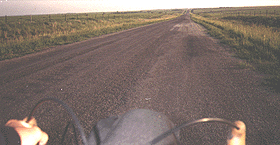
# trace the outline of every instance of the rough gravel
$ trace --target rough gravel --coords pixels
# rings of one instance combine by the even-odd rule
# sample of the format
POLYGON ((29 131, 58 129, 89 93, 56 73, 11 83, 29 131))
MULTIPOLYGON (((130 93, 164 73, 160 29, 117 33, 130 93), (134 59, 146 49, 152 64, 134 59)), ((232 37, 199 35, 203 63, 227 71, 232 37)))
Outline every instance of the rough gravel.
MULTIPOLYGON (((227 47, 222 45, 216 40, 208 36, 203 27, 191 21, 188 14, 173 20, 103 36, 72 44, 54 47, 39 53, 0 62, 0 104, 1 114, 0 123, 3 124, 12 118, 21 119, 27 116, 34 105, 42 98, 51 97, 59 98, 73 108, 88 134, 94 124, 99 120, 111 115, 120 114, 132 109, 139 108, 151 109, 166 114, 174 123, 178 125, 184 122, 207 117, 218 117, 230 120, 243 120, 247 126, 247 145, 280 144, 280 129, 279 124, 280 120, 279 95, 260 85, 265 75, 246 69, 238 68, 238 62, 243 61, 234 57, 227 47)), ((34 113, 40 127, 50 135, 49 144, 58 144, 66 125, 70 118, 63 108, 54 103, 45 103, 34 113)), ((225 144, 229 127, 219 124, 213 123, 193 126, 182 130, 181 141, 185 144, 225 144)), ((67 144, 74 144, 73 132, 69 131, 67 137, 67 144)))

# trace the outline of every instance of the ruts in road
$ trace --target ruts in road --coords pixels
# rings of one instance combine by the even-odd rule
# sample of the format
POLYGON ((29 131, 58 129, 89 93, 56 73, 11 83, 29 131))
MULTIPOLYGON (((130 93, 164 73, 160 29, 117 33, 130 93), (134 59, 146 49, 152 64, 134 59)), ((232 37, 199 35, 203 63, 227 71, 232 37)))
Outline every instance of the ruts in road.
MULTIPOLYGON (((118 115, 132 109, 141 108, 154 110, 165 114, 177 125, 187 121, 208 117, 217 117, 233 121, 242 120, 247 126, 247 145, 280 144, 280 95, 272 92, 260 85, 265 76, 248 69, 241 69, 237 64, 243 60, 235 58, 228 48, 209 36, 203 27, 190 20, 190 16, 187 14, 172 20, 120 32, 90 39, 85 41, 67 45, 53 47, 41 52, 9 60, 0 61, 0 124, 4 124, 10 119, 22 119, 26 117, 34 106, 40 99, 50 97, 58 98, 66 103, 71 107, 78 117, 87 135, 98 120, 114 115, 118 115)), ((55 103, 45 103, 37 109, 34 115, 41 129, 49 134, 49 144, 59 144, 66 125, 72 119, 61 106, 55 103)), ((226 144, 229 128, 223 124, 212 123, 210 124, 201 124, 184 128, 181 132, 181 143, 186 144, 209 144, 213 145, 226 144)), ((70 128, 66 135, 66 144, 75 144, 73 132, 70 128)))

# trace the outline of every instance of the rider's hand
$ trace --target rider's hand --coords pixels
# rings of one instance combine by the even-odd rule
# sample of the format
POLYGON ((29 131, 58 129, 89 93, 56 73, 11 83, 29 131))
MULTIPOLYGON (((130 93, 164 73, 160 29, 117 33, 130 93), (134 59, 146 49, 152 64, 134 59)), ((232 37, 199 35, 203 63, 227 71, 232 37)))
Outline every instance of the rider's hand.
POLYGON ((48 139, 48 135, 40 129, 37 125, 35 118, 32 118, 29 123, 26 123, 27 118, 23 119, 25 120, 9 120, 6 124, 6 126, 12 127, 16 130, 19 135, 21 139, 21 145, 36 145, 38 142, 39 144, 40 145, 44 145, 47 143, 48 139))

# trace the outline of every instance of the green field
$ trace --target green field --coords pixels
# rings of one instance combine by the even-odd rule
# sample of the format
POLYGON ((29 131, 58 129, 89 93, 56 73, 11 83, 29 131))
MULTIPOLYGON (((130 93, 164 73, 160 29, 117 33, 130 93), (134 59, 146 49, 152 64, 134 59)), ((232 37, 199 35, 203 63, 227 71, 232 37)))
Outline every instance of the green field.
POLYGON ((51 46, 71 43, 106 34, 124 30, 140 26, 163 21, 175 18, 182 14, 183 10, 155 10, 151 11, 123 12, 99 13, 89 13, 67 14, 40 15, 24 16, 10 16, 0 17, 0 61, 3 60, 13 58, 40 51, 51 46))
POLYGON ((236 56, 246 61, 246 64, 240 64, 241 68, 253 69, 269 75, 264 84, 269 86, 273 88, 278 91, 280 87, 280 32, 280 7, 274 6, 276 7, 248 7, 226 8, 204 9, 193 9, 191 16, 194 21, 201 24, 208 29, 208 33, 213 36, 221 40, 221 42, 227 45, 231 46, 232 50, 235 52, 236 56))

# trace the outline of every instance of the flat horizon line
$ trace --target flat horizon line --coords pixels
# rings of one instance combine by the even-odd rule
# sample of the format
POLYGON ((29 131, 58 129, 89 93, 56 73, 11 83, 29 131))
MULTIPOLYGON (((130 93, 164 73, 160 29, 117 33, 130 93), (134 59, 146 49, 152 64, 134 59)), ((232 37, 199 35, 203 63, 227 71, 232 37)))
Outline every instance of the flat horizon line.
POLYGON ((69 14, 78 14, 95 13, 104 13, 121 12, 119 13, 126 12, 136 12, 147 11, 151 11, 168 10, 174 10, 178 9, 176 10, 193 9, 202 9, 225 8, 244 8, 248 7, 246 8, 255 7, 280 7, 280 5, 268 5, 264 6, 241 6, 225 7, 203 7, 187 8, 178 8, 162 9, 151 9, 135 10, 125 10, 117 11, 119 10, 115 11, 116 10, 112 11, 100 11, 92 12, 94 11, 89 12, 91 11, 85 12, 69 12, 53 13, 45 13, 31 14, 27 14, 17 15, 19 14, 11 15, 0 15, 0 17, 11 16, 29 16, 33 15, 31 16, 42 15, 52 15, 69 14))

